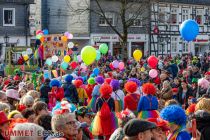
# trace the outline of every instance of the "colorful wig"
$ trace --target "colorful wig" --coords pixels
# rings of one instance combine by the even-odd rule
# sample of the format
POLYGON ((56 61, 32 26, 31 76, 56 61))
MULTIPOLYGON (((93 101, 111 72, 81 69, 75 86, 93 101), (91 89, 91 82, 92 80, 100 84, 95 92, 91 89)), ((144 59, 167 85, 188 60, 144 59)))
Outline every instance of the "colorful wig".
POLYGON ((161 118, 169 122, 170 123, 175 123, 177 125, 181 126, 185 126, 186 124, 187 118, 185 112, 180 106, 176 105, 170 105, 166 107, 160 112, 160 114, 161 118))
POLYGON ((135 82, 131 81, 128 82, 124 85, 126 86, 124 86, 126 91, 130 93, 132 93, 136 92, 137 88, 137 84, 135 82))
POLYGON ((110 84, 113 89, 113 91, 115 91, 119 89, 120 87, 120 85, 119 80, 113 79, 110 84))
POLYGON ((61 86, 60 82, 56 79, 52 79, 54 80, 51 80, 50 85, 52 87, 56 86, 59 87, 61 86))
POLYGON ((202 78, 198 80, 198 86, 199 86, 205 89, 208 89, 210 85, 209 81, 204 78, 202 78))
POLYGON ((113 78, 106 78, 105 81, 105 83, 110 84, 112 79, 113 78))
POLYGON ((156 89, 154 85, 151 83, 145 83, 142 88, 143 93, 145 94, 149 94, 154 95, 156 93, 156 89))
POLYGON ((104 82, 104 78, 102 76, 98 76, 95 78, 95 82, 99 84, 103 84, 104 82))
POLYGON ((141 84, 140 80, 139 80, 135 78, 130 78, 128 81, 128 82, 131 81, 135 82, 138 86, 138 88, 141 84))
POLYGON ((74 84, 76 87, 76 88, 80 88, 83 84, 82 80, 76 80, 75 79, 74 84))
POLYGON ((111 86, 107 84, 103 84, 100 88, 100 92, 102 96, 102 97, 107 98, 109 98, 111 95, 112 91, 112 87, 111 86))
POLYGON ((69 74, 65 77, 65 81, 68 83, 71 83, 73 79, 73 76, 69 74))

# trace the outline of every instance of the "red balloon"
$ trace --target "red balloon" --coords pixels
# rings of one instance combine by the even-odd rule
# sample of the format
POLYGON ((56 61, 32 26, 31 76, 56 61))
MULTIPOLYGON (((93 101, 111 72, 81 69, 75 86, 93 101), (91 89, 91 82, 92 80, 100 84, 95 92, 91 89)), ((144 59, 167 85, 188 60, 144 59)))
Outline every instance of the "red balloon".
POLYGON ((114 67, 112 63, 110 63, 109 66, 113 71, 114 67))
POLYGON ((75 69, 77 66, 77 62, 73 61, 75 62, 71 62, 70 65, 72 68, 73 69, 75 69))
POLYGON ((156 68, 158 64, 158 59, 154 56, 150 56, 147 61, 150 68, 155 69, 156 69, 156 68))

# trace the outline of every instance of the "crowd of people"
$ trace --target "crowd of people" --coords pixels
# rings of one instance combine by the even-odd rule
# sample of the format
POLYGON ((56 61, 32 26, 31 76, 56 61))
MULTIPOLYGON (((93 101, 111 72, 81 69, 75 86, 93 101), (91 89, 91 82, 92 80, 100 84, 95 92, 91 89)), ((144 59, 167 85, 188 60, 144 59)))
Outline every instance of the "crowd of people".
POLYGON ((85 70, 81 70, 79 65, 70 73, 58 78, 45 78, 40 70, 35 73, 26 73, 20 70, 15 70, 14 75, 1 75, 0 80, 0 140, 95 140, 194 140, 210 140, 210 59, 210 55, 206 54, 202 56, 194 56, 189 54, 185 56, 167 57, 159 57, 157 66, 158 76, 152 79, 149 75, 150 68, 145 57, 139 63, 132 59, 124 60, 125 68, 121 70, 111 67, 109 63, 116 59, 109 55, 101 58, 98 62, 91 65, 85 70), (100 73, 96 74, 93 73, 94 68, 98 68, 100 73))

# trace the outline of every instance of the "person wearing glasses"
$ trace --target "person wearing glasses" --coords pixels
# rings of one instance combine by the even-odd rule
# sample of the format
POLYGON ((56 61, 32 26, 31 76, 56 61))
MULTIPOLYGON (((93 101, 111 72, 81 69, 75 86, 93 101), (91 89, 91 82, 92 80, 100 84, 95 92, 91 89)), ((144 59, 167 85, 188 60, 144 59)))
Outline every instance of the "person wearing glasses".
POLYGON ((52 130, 54 133, 53 135, 49 136, 48 137, 46 140, 50 140, 54 138, 64 138, 68 140, 74 140, 78 134, 78 130, 80 126, 80 124, 76 119, 75 114, 71 113, 66 113, 61 111, 57 111, 55 115, 53 115, 51 123, 52 129, 52 130))

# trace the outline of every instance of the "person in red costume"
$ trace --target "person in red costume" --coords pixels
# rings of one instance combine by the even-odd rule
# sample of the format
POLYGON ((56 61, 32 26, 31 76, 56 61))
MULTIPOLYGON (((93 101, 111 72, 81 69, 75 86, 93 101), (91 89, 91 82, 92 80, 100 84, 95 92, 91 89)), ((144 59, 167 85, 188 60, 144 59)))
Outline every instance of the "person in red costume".
POLYGON ((137 87, 138 87, 136 83, 132 81, 130 81, 126 83, 125 86, 124 86, 127 93, 127 94, 124 99, 124 110, 127 109, 131 110, 132 111, 136 114, 138 104, 140 97, 140 95, 136 93, 135 93, 137 89, 137 87))
POLYGON ((115 105, 114 100, 111 96, 112 92, 112 87, 109 85, 105 83, 106 84, 101 85, 100 90, 101 96, 99 97, 98 98, 96 102, 96 107, 97 113, 91 125, 90 130, 94 136, 99 136, 99 139, 105 137, 105 140, 109 140, 110 137, 117 127, 117 119, 114 112, 115 110, 115 105))
POLYGON ((64 90, 61 86, 60 88, 61 85, 59 81, 55 79, 53 79, 52 81, 51 79, 50 85, 52 89, 50 93, 49 94, 49 101, 48 105, 50 112, 55 105, 56 105, 56 101, 60 101, 59 102, 64 98, 64 90))

